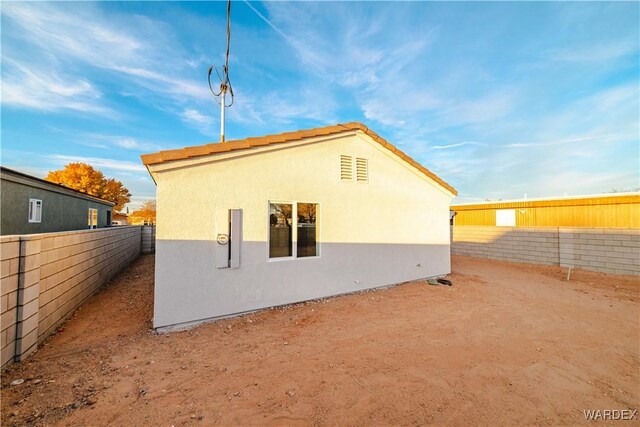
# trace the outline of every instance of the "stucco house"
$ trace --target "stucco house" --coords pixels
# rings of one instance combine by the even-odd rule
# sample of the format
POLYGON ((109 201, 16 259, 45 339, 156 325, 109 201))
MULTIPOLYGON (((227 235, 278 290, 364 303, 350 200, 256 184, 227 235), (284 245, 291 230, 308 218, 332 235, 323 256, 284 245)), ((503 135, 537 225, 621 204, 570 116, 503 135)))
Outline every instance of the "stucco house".
POLYGON ((450 273, 449 204, 456 193, 455 189, 362 124, 349 123, 339 125, 166 151, 141 156, 157 186, 156 273, 154 313, 154 327, 167 329, 268 307, 395 284, 450 273))
POLYGON ((114 212, 112 218, 112 225, 130 225, 130 222, 129 215, 125 213, 119 212, 114 212))
POLYGON ((1 219, 0 228, 0 235, 27 234, 65 231, 106 227, 111 225, 111 217, 114 203, 92 196, 82 192, 4 167, 0 167, 0 194, 1 206, 0 215, 1 219))

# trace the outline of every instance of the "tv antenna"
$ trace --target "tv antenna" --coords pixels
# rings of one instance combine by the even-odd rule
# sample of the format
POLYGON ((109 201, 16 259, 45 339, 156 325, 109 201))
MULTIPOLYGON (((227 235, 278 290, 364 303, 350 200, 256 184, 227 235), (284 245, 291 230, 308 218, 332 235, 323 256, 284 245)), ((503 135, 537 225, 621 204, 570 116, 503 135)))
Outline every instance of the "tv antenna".
POLYGON ((231 107, 234 102, 234 95, 229 76, 229 58, 230 36, 230 18, 231 0, 227 0, 227 28, 226 32, 227 36, 226 43, 226 48, 225 63, 222 67, 222 76, 215 65, 210 66, 208 70, 208 81, 210 90, 221 107, 221 142, 225 142, 225 108, 231 107), (220 82, 219 91, 216 92, 211 85, 211 75, 214 68, 220 82), (232 99, 228 105, 226 103, 226 99, 227 91, 232 99))

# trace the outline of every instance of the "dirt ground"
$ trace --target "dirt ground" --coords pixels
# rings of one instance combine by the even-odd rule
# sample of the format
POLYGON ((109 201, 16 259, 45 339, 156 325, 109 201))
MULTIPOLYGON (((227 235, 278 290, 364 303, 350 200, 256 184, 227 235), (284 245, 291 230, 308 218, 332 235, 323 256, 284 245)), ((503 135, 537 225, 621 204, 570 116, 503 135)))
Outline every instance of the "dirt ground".
POLYGON ((122 273, 87 303, 27 361, 13 366, 2 374, 2 425, 365 425, 514 425, 586 424, 583 409, 640 409, 640 284, 637 278, 573 271, 570 283, 565 280, 566 270, 460 257, 453 259, 452 287, 430 286, 422 282, 292 306, 206 324, 184 332, 160 335, 151 332, 153 273, 153 256, 144 256, 122 273), (21 385, 9 385, 14 379, 26 379, 21 385))

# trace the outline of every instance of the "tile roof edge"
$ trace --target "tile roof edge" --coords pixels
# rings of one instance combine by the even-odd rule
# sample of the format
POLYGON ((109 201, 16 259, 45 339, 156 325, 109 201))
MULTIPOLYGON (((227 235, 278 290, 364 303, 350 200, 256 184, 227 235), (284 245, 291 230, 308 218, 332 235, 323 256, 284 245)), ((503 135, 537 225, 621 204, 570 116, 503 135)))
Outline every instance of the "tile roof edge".
POLYGON ((209 143, 202 145, 186 147, 178 149, 166 150, 154 153, 141 155, 142 162, 146 167, 172 161, 190 159, 218 153, 240 150, 301 140, 307 138, 326 136, 351 131, 361 131, 373 140, 395 154, 402 160, 418 170, 454 195, 458 194, 457 190, 428 169, 417 162, 363 124, 359 122, 350 122, 328 126, 262 136, 263 137, 252 137, 220 143, 209 143))

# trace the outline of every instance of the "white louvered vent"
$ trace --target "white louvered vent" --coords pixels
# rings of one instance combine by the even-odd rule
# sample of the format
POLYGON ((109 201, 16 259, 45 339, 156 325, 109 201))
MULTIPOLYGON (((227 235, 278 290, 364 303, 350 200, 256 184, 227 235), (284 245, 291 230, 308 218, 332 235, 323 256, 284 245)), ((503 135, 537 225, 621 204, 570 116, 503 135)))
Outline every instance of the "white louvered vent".
POLYGON ((368 180, 368 160, 364 158, 356 158, 356 178, 358 182, 367 182, 368 180))
POLYGON ((353 160, 351 156, 341 155, 340 158, 340 176, 342 181, 349 181, 353 179, 353 160))

